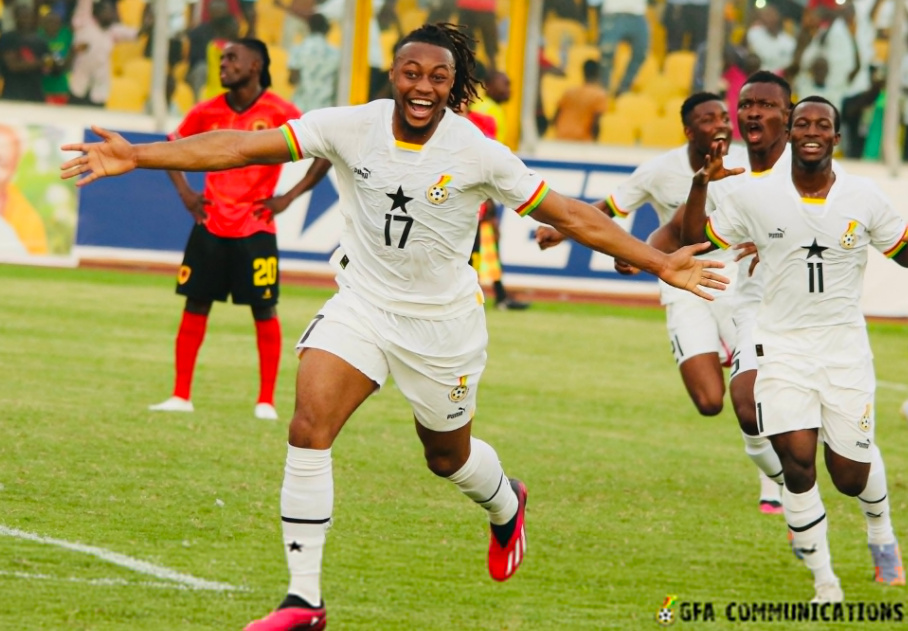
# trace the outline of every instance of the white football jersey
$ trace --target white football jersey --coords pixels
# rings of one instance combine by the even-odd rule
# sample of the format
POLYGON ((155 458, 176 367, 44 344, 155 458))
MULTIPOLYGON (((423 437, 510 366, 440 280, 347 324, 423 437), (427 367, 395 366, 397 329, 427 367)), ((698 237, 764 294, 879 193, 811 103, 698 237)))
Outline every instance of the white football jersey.
POLYGON ((755 342, 768 342, 791 352, 808 355, 834 353, 838 356, 870 351, 864 343, 866 332, 860 301, 869 245, 889 256, 895 256, 905 244, 906 224, 883 193, 870 179, 836 171, 836 180, 825 200, 801 198, 792 182, 790 169, 776 169, 765 178, 748 182, 727 196, 707 221, 707 234, 717 246, 727 248, 730 244, 751 241, 757 246, 765 285, 754 338, 755 342), (838 327, 836 336, 829 336, 829 327, 838 327))
POLYGON ((340 241, 338 283, 348 286, 377 307, 403 315, 444 319, 458 316, 482 300, 477 275, 469 263, 478 223, 478 207, 490 197, 524 215, 535 209, 549 190, 546 184, 504 145, 484 137, 470 121, 448 110, 429 141, 422 146, 398 142, 392 134, 393 100, 379 100, 364 105, 316 110, 282 127, 294 160, 310 155, 329 159, 334 166, 339 190, 340 206, 345 222, 340 241))
MULTIPOLYGON (((638 166, 607 200, 617 217, 625 217, 647 203, 651 203, 657 214, 660 226, 668 223, 682 204, 686 203, 694 174, 688 155, 688 146, 685 144, 651 159, 638 166)), ((719 272, 733 280, 737 276, 734 252, 714 252, 697 258, 719 260, 725 263, 725 267, 719 272)), ((680 299, 692 298, 691 294, 660 281, 660 296, 662 304, 670 304, 680 299)), ((744 166, 747 162, 746 150, 733 144, 723 162, 729 167, 744 166)), ((705 290, 719 298, 729 299, 736 290, 736 283, 732 281, 724 292, 705 290)))

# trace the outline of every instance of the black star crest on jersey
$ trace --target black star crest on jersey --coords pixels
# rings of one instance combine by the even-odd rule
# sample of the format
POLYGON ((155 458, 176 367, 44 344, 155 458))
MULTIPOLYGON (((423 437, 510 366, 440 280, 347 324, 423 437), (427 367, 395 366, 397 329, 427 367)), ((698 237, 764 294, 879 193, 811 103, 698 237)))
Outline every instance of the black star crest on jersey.
POLYGON ((809 246, 800 246, 804 249, 808 250, 807 257, 808 259, 814 256, 816 256, 821 259, 823 259, 822 253, 829 247, 819 246, 817 242, 816 238, 814 238, 813 243, 809 246))
POLYGON ((392 205, 390 211, 399 208, 405 213, 407 213, 406 204, 407 202, 412 201, 413 198, 405 195, 400 185, 395 193, 386 193, 387 196, 392 199, 392 205))
POLYGON ((301 552, 303 547, 303 546, 296 541, 292 541, 289 545, 288 543, 288 548, 290 552, 301 552))

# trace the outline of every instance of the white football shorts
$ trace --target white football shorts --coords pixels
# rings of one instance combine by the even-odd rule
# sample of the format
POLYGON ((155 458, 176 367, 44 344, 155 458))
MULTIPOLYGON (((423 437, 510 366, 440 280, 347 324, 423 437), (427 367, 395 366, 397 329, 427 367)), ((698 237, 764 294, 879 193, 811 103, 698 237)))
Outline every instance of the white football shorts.
POLYGON ((731 368, 729 379, 731 380, 742 373, 753 370, 757 370, 758 366, 755 345, 753 338, 753 332, 755 324, 753 320, 739 324, 736 317, 735 321, 736 339, 737 343, 732 357, 731 368))
POLYGON ((427 429, 440 432, 453 431, 465 425, 475 415, 478 383, 486 364, 488 336, 483 305, 478 303, 475 309, 460 317, 443 320, 433 320, 402 316, 382 310, 361 299, 351 289, 343 288, 326 303, 304 331, 296 347, 298 356, 307 348, 317 348, 336 355, 357 369, 381 387, 390 375, 411 405, 415 418, 427 429))
POLYGON ((818 361, 791 355, 780 355, 769 361, 758 354, 758 371, 754 389, 759 433, 762 437, 806 429, 819 428, 819 440, 826 443, 835 453, 855 461, 865 463, 870 462, 870 447, 874 439, 875 426, 873 405, 874 401, 875 379, 872 358, 857 357, 852 365, 824 365, 818 361))
POLYGON ((673 356, 679 366, 689 358, 706 353, 718 353, 721 365, 730 365, 735 344, 735 329, 732 319, 732 299, 722 297, 709 301, 685 291, 685 295, 666 305, 667 328, 673 356))

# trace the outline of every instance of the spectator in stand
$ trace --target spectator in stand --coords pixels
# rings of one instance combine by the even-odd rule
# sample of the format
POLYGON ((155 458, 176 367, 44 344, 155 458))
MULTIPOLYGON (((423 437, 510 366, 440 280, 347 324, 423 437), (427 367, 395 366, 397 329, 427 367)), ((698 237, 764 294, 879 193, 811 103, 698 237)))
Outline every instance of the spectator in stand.
POLYGON ((141 34, 150 30, 151 23, 148 17, 140 30, 118 23, 116 5, 110 0, 101 0, 93 5, 91 0, 77 0, 72 22, 74 35, 73 46, 74 54, 69 83, 71 104, 103 107, 109 97, 111 84, 111 57, 114 46, 117 42, 135 40, 141 34))
POLYGON ((73 34, 71 28, 63 23, 61 16, 52 10, 43 16, 38 34, 47 44, 52 59, 47 65, 48 70, 42 79, 42 84, 45 100, 48 104, 66 104, 69 98, 69 86, 67 74, 72 64, 72 52, 73 34))
POLYGON ((494 71, 496 67, 496 59, 499 47, 498 40, 498 30, 496 16, 496 0, 456 0, 456 5, 459 24, 467 27, 477 39, 481 40, 488 62, 489 71, 494 71))
POLYGON ((323 15, 316 13, 309 18, 308 27, 310 33, 302 42, 291 49, 288 61, 288 67, 290 71, 289 81, 295 88, 292 98, 294 105, 304 113, 317 109, 334 106, 337 100, 337 86, 340 63, 340 51, 328 42, 326 36, 329 29, 329 23, 323 15))
POLYGON ((584 84, 565 91, 558 105, 554 120, 554 131, 556 139, 565 140, 590 141, 597 139, 599 117, 606 112, 608 101, 608 93, 599 81, 600 73, 599 62, 590 58, 583 65, 584 84))
MULTIPOLYGON (((189 68, 186 79, 193 90, 196 102, 200 99, 202 91, 207 81, 208 67, 208 44, 216 37, 219 32, 229 32, 225 28, 218 26, 219 23, 228 21, 232 24, 236 24, 235 18, 231 15, 225 0, 213 0, 208 6, 208 20, 195 25, 186 33, 189 46, 188 55, 188 64, 189 68)), ((232 31, 238 34, 238 25, 232 31)))
POLYGON ((857 50, 857 59, 858 67, 852 75, 844 92, 844 96, 840 107, 841 117, 842 140, 840 147, 847 158, 861 158, 867 127, 863 120, 871 115, 871 105, 880 92, 873 84, 873 66, 876 58, 875 41, 876 35, 873 16, 881 4, 880 0, 847 0, 841 9, 842 16, 854 38, 854 44, 857 50))
POLYGON ((650 41, 649 26, 646 17, 646 0, 592 0, 590 4, 601 4, 601 13, 599 27, 599 42, 601 53, 601 84, 608 90, 611 85, 611 72, 614 65, 614 57, 619 43, 626 42, 631 46, 631 57, 616 91, 616 95, 629 91, 637 74, 649 51, 650 41))
POLYGON ((472 110, 495 118, 497 130, 495 139, 505 144, 508 137, 507 121, 505 116, 504 105, 511 99, 511 81, 506 73, 498 71, 491 71, 485 81, 485 97, 472 105, 472 110))
POLYGON ((196 16, 194 23, 197 24, 208 22, 214 18, 211 6, 218 2, 224 2, 228 11, 237 21, 244 20, 246 24, 245 37, 251 38, 255 37, 257 21, 256 0, 200 0, 196 6, 194 12, 196 16))
POLYGON ((40 102, 44 102, 44 94, 42 86, 42 78, 52 62, 47 44, 37 33, 37 16, 35 10, 29 5, 15 5, 14 12, 16 29, 0 35, 0 73, 4 80, 0 99, 40 102))
POLYGON ((760 69, 779 74, 792 63, 796 45, 795 37, 783 30, 781 16, 777 8, 772 5, 767 5, 756 13, 753 21, 745 36, 745 42, 748 49, 760 59, 760 69))
POLYGON ((666 29, 666 52, 672 52, 685 49, 696 51, 700 45, 706 41, 709 9, 709 0, 666 0, 663 15, 663 24, 666 29))

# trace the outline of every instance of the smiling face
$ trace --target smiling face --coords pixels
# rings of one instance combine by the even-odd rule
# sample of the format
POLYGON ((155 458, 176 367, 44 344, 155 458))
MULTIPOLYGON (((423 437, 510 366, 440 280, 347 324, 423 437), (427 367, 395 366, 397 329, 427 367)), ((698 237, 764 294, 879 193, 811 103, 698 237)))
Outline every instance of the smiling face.
POLYGON ((222 87, 231 89, 246 85, 251 81, 257 81, 261 70, 261 59, 256 53, 240 44, 230 43, 225 46, 221 56, 219 77, 222 87))
POLYGON ((444 114, 454 82, 455 74, 454 57, 448 49, 436 45, 420 42, 409 42, 400 48, 395 58, 390 74, 393 95, 395 103, 395 120, 397 124, 397 130, 403 137, 398 140, 424 141, 426 135, 433 131, 444 114))
POLYGON ((831 105, 821 102, 802 102, 792 112, 792 126, 790 134, 790 139, 793 159, 803 165, 812 168, 823 166, 831 160, 835 149, 840 139, 840 135, 835 129, 835 110, 831 105))
POLYGON ((718 100, 710 100, 699 104, 693 108, 688 117, 688 124, 683 128, 689 143, 701 155, 712 154, 714 145, 721 144, 720 155, 726 155, 731 135, 730 119, 725 103, 718 100))
POLYGON ((744 140, 750 150, 759 152, 767 150, 785 136, 789 114, 789 100, 783 88, 775 83, 767 82, 746 84, 740 91, 738 106, 738 125, 744 140))

